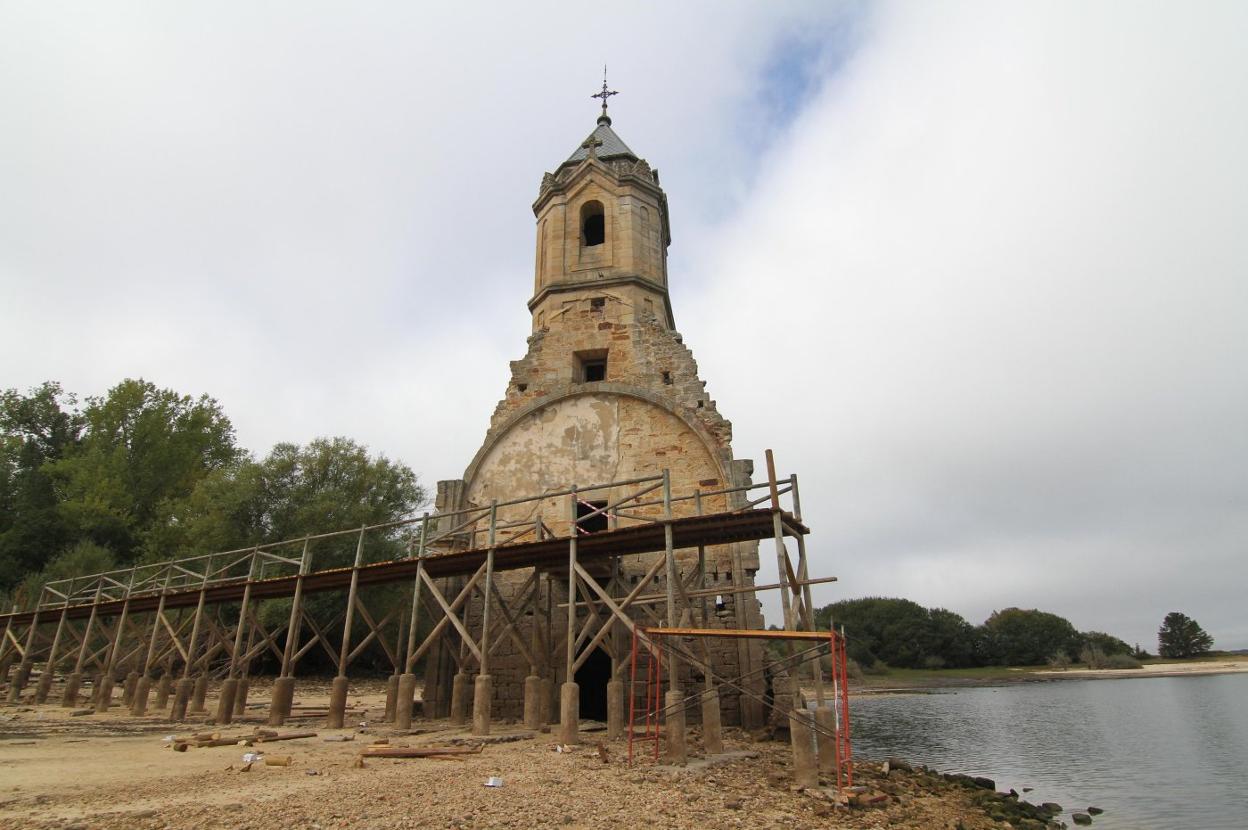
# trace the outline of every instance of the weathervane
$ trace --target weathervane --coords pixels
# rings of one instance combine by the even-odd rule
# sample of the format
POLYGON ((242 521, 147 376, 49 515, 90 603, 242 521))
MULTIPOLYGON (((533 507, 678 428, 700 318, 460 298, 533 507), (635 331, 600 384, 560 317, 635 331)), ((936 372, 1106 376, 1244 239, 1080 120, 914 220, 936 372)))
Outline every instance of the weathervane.
POLYGON ((619 93, 613 90, 609 90, 607 82, 607 67, 604 63, 604 77, 601 91, 595 94, 591 95, 591 98, 601 99, 602 105, 602 117, 607 117, 608 98, 619 93))

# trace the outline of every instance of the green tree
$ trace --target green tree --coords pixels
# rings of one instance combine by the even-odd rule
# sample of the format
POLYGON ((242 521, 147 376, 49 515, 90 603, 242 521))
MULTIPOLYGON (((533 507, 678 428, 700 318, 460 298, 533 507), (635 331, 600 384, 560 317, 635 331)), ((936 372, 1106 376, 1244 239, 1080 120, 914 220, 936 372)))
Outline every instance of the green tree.
MULTIPOLYGON (((381 456, 371 457, 366 448, 348 438, 317 439, 305 446, 280 443, 260 462, 247 459, 237 465, 213 471, 202 479, 188 498, 166 504, 165 520, 149 528, 144 537, 144 558, 151 562, 191 553, 206 553, 298 538, 302 536, 388 522, 407 517, 428 498, 410 468, 381 456)), ((317 549, 317 566, 339 564, 334 553, 332 563, 317 549)), ((395 544, 396 534, 383 534, 369 539, 395 544)), ((345 540, 338 548, 353 550, 353 542, 345 540)))
POLYGON ((1058 652, 1075 655, 1080 652, 1082 644, 1081 636, 1069 621, 1055 614, 1032 609, 1007 608, 993 613, 983 625, 989 656, 994 663, 1009 665, 1041 665, 1058 652))
POLYGON ((58 495, 47 466, 63 458, 77 446, 82 428, 82 416, 74 409, 75 399, 54 382, 47 382, 24 395, 12 389, 0 393, 0 589, 10 588, 29 572, 43 567, 51 556, 70 542, 73 531, 58 510, 58 495))
POLYGON ((142 537, 154 526, 167 519, 170 505, 189 497, 199 482, 212 472, 230 468, 241 459, 231 423, 215 400, 203 395, 196 400, 142 380, 126 379, 101 398, 89 398, 83 413, 85 432, 76 451, 49 466, 62 494, 59 510, 79 537, 89 538, 115 551, 120 564, 130 563, 136 557, 142 537))
POLYGON ((963 666, 975 665, 980 651, 978 633, 964 618, 944 609, 927 609, 912 601, 904 599, 872 597, 839 602, 816 610, 816 624, 823 628, 833 623, 846 629, 848 654, 864 666, 871 666, 878 660, 893 666, 908 668, 919 668, 936 665, 963 666))
POLYGON ((27 575, 22 588, 25 596, 36 602, 42 594, 43 586, 50 582, 88 576, 115 569, 115 560, 111 551, 88 540, 81 540, 54 557, 40 570, 27 575))
POLYGON ((1158 632, 1159 656, 1169 658, 1185 658, 1207 653, 1213 647, 1213 638, 1201 628, 1197 622, 1180 612, 1175 611, 1167 614, 1158 632))

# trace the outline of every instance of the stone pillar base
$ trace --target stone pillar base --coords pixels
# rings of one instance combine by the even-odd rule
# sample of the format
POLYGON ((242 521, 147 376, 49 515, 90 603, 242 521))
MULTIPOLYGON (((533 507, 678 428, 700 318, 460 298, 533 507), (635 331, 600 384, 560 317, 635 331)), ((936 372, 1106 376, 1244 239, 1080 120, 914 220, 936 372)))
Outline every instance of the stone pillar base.
POLYGON ((144 716, 147 711, 152 682, 150 678, 146 675, 141 675, 137 681, 130 709, 130 715, 137 717, 144 716))
POLYGON ((107 672, 100 677, 99 688, 97 691, 94 708, 96 713, 103 713, 107 712, 111 705, 112 699, 112 695, 115 682, 110 672, 107 672))
POLYGON ((486 673, 476 676, 474 684, 472 730, 472 735, 489 736, 492 717, 492 677, 486 673))
POLYGON ((665 709, 666 757, 669 764, 682 765, 687 762, 687 748, 686 721, 684 708, 685 696, 682 689, 672 689, 665 694, 665 709))
POLYGON ((468 677, 466 673, 460 672, 453 675, 450 720, 451 726, 463 726, 467 722, 468 714, 468 700, 467 695, 468 677))
POLYGON ((137 671, 132 671, 127 674, 124 682, 123 691, 123 705, 127 707, 131 706, 133 702, 134 694, 140 676, 137 671))
POLYGON ((815 715, 815 722, 821 730, 815 735, 817 750, 819 772, 835 776, 835 713, 832 707, 825 704, 816 708, 815 715))
POLYGON ((395 710, 395 728, 401 730, 411 730, 412 716, 416 683, 416 676, 411 673, 405 673, 399 676, 395 710))
POLYGON ((541 707, 542 684, 541 678, 535 675, 525 677, 523 708, 524 725, 526 729, 539 730, 544 724, 541 718, 541 707))
POLYGON ((178 680, 169 717, 171 721, 185 720, 193 691, 194 681, 185 677, 178 680))
POLYGON ((330 698, 326 723, 326 727, 330 729, 343 729, 345 718, 345 711, 349 686, 349 679, 344 676, 336 676, 333 680, 331 685, 330 698))
POLYGON ((703 739, 705 753, 709 756, 723 753, 723 747, 721 717, 720 698, 717 690, 712 689, 703 692, 701 703, 703 739))
POLYGON ((246 712, 250 683, 248 677, 243 677, 239 681, 234 700, 234 717, 243 716, 246 712))
POLYGON ((579 685, 574 682, 566 682, 561 686, 560 695, 560 728, 559 733, 560 741, 565 744, 579 744, 579 685))
POLYGON ((794 783, 798 788, 813 789, 818 786, 818 772, 810 714, 795 709, 790 713, 789 720, 790 734, 794 765, 794 783))
POLYGON ((280 726, 284 724, 291 711, 295 687, 295 679, 291 677, 280 677, 274 681, 270 706, 268 725, 273 726, 280 726))
POLYGON ((53 671, 46 670, 41 673, 39 681, 36 687, 34 698, 34 703, 39 704, 46 703, 53 681, 53 671))
POLYGON ((234 702, 239 682, 237 678, 228 678, 223 681, 220 689, 215 718, 217 724, 231 724, 234 714, 234 702))
POLYGON ((169 704, 169 699, 173 689, 173 679, 170 673, 166 671, 161 676, 157 684, 156 691, 156 696, 154 707, 158 710, 164 710, 169 704))
POLYGON ((626 712, 623 680, 613 679, 607 683, 606 691, 607 699, 607 740, 618 740, 624 733, 624 727, 626 712))
POLYGON ((98 673, 92 676, 92 691, 90 699, 90 705, 95 706, 98 702, 104 679, 103 674, 98 673))
POLYGON ((61 707, 71 708, 77 705, 79 697, 79 691, 82 683, 83 675, 77 671, 67 676, 61 703, 61 707))
POLYGON ((23 660, 18 666, 16 673, 12 679, 8 691, 8 702, 15 703, 19 701, 20 695, 26 684, 33 669, 33 661, 23 660))
POLYGON ((190 706, 188 710, 190 714, 206 714, 206 708, 205 704, 208 688, 208 678, 206 673, 200 675, 195 679, 190 706))

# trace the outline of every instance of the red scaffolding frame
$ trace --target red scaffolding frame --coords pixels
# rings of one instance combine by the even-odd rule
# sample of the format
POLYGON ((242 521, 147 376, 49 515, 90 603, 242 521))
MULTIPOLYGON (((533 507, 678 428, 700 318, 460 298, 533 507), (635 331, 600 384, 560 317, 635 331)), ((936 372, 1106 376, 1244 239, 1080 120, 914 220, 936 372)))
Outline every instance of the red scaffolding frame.
MULTIPOLYGON (((850 720, 847 660, 844 635, 835 631, 746 630, 740 629, 651 628, 636 625, 633 629, 630 669, 628 754, 630 766, 634 757, 634 743, 653 742, 653 758, 658 760, 664 708, 662 701, 662 650, 673 650, 662 644, 662 637, 712 637, 827 641, 831 658, 832 703, 835 716, 831 733, 811 718, 809 724, 813 734, 833 739, 836 782, 838 788, 853 786, 853 761, 850 720), (641 737, 637 736, 636 685, 639 681, 639 658, 646 685, 641 737)), ((722 678, 716 678, 744 694, 748 693, 742 688, 722 678)), ((688 655, 677 655, 687 660, 688 655)))

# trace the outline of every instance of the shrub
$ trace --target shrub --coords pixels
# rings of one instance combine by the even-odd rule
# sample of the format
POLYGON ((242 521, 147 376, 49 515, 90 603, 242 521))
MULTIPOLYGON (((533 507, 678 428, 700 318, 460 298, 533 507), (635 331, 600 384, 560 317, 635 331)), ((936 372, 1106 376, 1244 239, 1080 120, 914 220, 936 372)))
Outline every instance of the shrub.
POLYGON ((1065 670, 1070 666, 1071 662, 1070 658, 1065 651, 1059 650, 1048 658, 1048 664, 1051 668, 1065 670))
MULTIPOLYGON (((846 661, 846 671, 850 680, 857 681, 861 681, 865 673, 861 665, 855 659, 849 658, 846 661)), ((830 672, 830 661, 828 665, 830 672)))
POLYGON ((924 660, 924 668, 931 670, 936 670, 946 668, 946 660, 942 657, 938 655, 929 655, 924 660))
POLYGON ((862 672, 867 675, 879 676, 888 674, 890 670, 888 664, 881 660, 877 659, 867 667, 862 667, 862 672))
POLYGON ((1105 667, 1111 669, 1138 669, 1142 667, 1141 661, 1127 654, 1114 654, 1106 658, 1105 663, 1105 667))
POLYGON ((1093 645, 1085 646, 1080 652, 1079 658, 1081 663, 1086 664, 1088 668, 1095 669, 1107 668, 1107 656, 1101 648, 1093 645))

